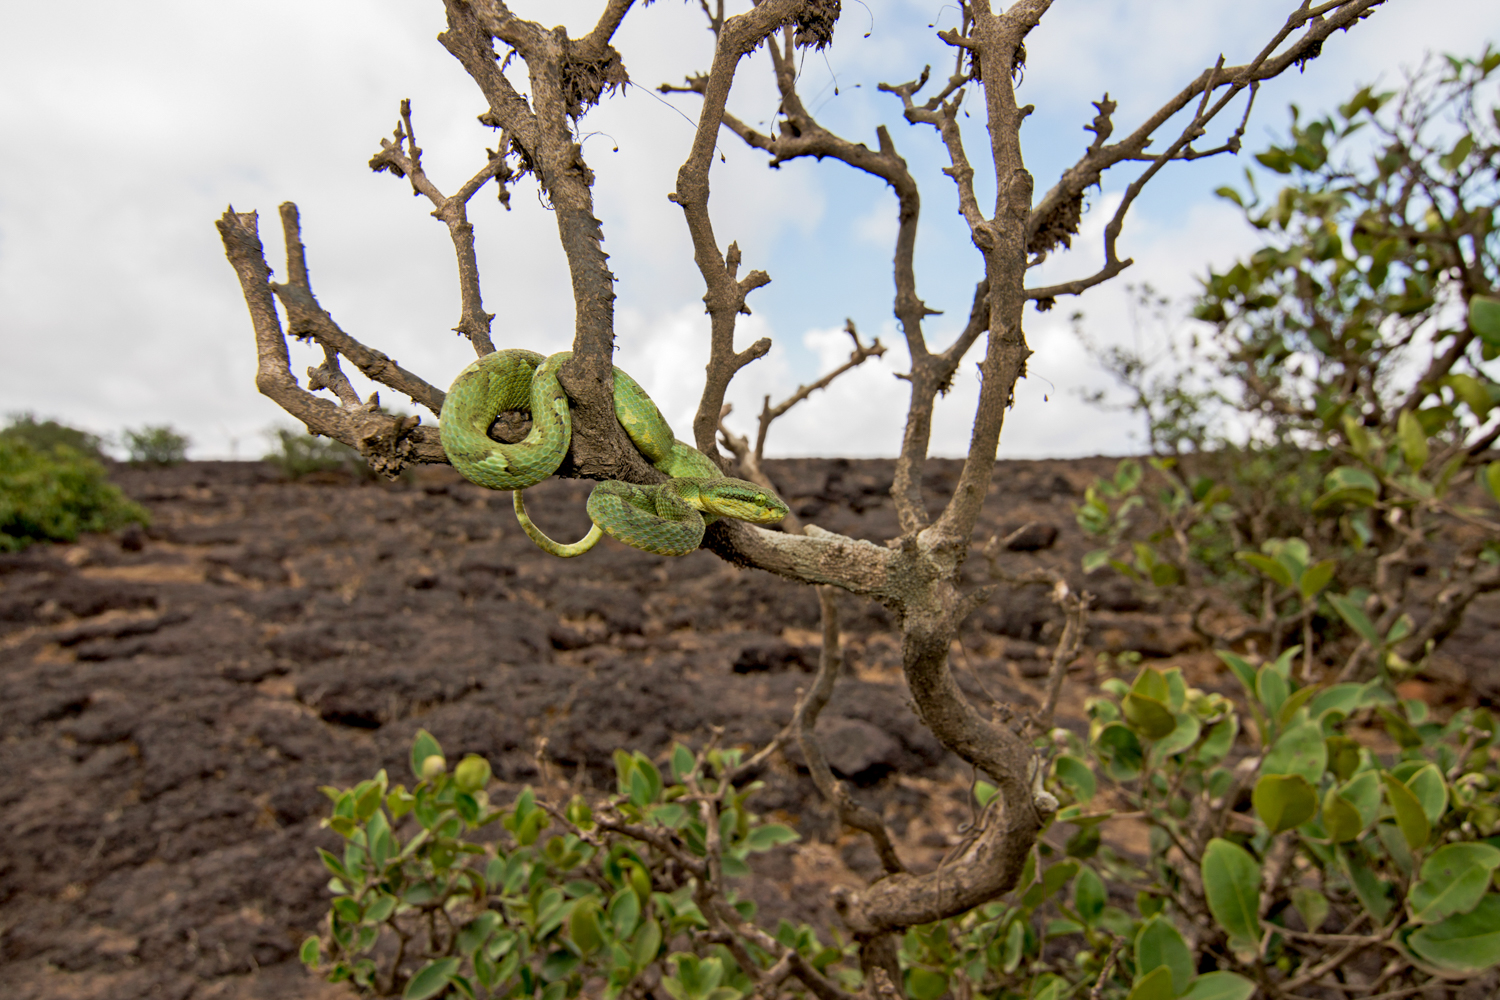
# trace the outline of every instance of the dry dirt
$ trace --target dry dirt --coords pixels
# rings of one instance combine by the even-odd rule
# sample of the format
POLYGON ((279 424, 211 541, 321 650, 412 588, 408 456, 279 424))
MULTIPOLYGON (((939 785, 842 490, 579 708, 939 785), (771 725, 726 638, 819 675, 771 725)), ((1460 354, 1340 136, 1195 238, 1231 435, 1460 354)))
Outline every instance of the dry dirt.
MULTIPOLYGON (((406 751, 418 726, 434 732, 451 758, 480 752, 509 787, 563 782, 604 789, 617 746, 662 756, 674 739, 700 745, 719 726, 727 744, 761 745, 782 727, 817 655, 818 604, 813 592, 762 572, 735 569, 704 552, 672 560, 606 541, 578 560, 557 560, 535 549, 515 524, 509 497, 466 484, 448 469, 425 469, 407 483, 286 482, 261 463, 193 463, 163 470, 116 468, 114 480, 152 512, 152 528, 0 557, 0 995, 10 999, 303 998, 345 995, 304 973, 294 951, 327 910, 326 877, 313 848, 339 839, 318 825, 328 806, 317 786, 354 783, 383 766, 407 781, 406 751)), ((831 763, 883 812, 919 865, 940 855, 966 812, 967 772, 923 731, 905 701, 888 614, 874 603, 845 596, 842 604, 849 668, 821 724, 831 763)), ((765 856, 748 891, 766 918, 821 919, 826 893, 804 891, 872 871, 875 858, 861 839, 840 835, 792 757, 769 765, 757 807, 801 828, 805 841, 765 856)), ((1060 618, 1041 587, 1005 592, 972 617, 953 655, 957 676, 977 703, 1033 704, 1060 618)), ((1084 486, 1116 460, 1001 462, 977 538, 1035 522, 1031 550, 1005 553, 1007 570, 1063 566, 1073 578, 1086 543, 1071 515, 1084 486)), ((786 460, 767 464, 793 509, 821 527, 879 541, 895 533, 888 461, 786 460)), ((1181 622, 1153 612, 1127 585, 1088 580, 1099 601, 1069 704, 1075 713, 1098 651, 1132 648, 1184 665, 1196 684, 1230 690, 1214 659, 1181 622)), ((1484 606, 1451 645, 1452 667, 1487 700, 1499 694, 1494 605, 1484 606)), ((582 537, 587 483, 552 480, 527 495, 535 519, 556 538, 582 537)), ((959 463, 932 461, 926 483, 934 510, 949 494, 959 463)), ((976 582, 987 566, 977 555, 965 569, 976 582)), ((1432 697, 1471 697, 1453 683, 1432 697)))

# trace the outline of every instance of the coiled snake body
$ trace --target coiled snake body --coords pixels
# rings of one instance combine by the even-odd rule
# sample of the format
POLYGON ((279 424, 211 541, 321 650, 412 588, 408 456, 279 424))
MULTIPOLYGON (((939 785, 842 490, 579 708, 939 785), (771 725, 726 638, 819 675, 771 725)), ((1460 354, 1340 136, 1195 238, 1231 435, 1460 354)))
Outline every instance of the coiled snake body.
POLYGON ((568 351, 545 357, 530 350, 509 349, 492 352, 469 365, 453 382, 440 413, 440 441, 452 465, 468 480, 491 489, 514 491, 514 504, 519 524, 537 545, 556 556, 569 557, 589 551, 604 532, 638 549, 665 555, 684 555, 699 547, 707 524, 721 516, 762 524, 779 522, 789 510, 777 495, 751 482, 725 477, 707 456, 676 438, 645 390, 619 368, 614 369, 615 415, 633 443, 659 470, 674 478, 666 483, 645 487, 618 481, 602 481, 591 494, 586 506, 594 525, 583 540, 568 546, 551 540, 529 520, 522 499, 522 491, 553 475, 567 453, 571 437, 571 418, 567 397, 557 378, 557 369, 572 356, 568 351), (489 438, 488 429, 500 413, 519 410, 531 414, 532 428, 522 441, 509 445, 489 438))

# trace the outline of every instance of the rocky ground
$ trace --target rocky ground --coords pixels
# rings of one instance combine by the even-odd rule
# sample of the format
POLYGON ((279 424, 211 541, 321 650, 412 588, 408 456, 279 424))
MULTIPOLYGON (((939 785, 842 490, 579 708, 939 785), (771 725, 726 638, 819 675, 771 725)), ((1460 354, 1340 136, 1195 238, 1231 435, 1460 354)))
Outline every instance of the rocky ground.
MULTIPOLYGON (((547 557, 519 532, 506 495, 470 486, 446 468, 423 470, 407 483, 287 482, 261 463, 194 463, 161 470, 117 468, 114 479, 152 512, 152 527, 0 557, 0 993, 9 998, 274 998, 280 1000, 345 995, 303 973, 294 951, 327 910, 326 877, 313 848, 339 841, 318 825, 328 806, 317 786, 354 783, 383 766, 404 777, 410 739, 419 726, 434 732, 451 757, 483 753, 504 783, 606 785, 617 746, 661 756, 675 739, 700 744, 719 726, 727 744, 762 745, 783 726, 817 656, 818 605, 813 592, 762 572, 733 569, 705 552, 672 560, 606 541, 576 561, 547 557)), ((884 812, 912 858, 935 860, 965 818, 968 775, 916 722, 900 688, 899 653, 883 608, 846 595, 842 607, 849 667, 820 726, 832 764, 884 812)), ((805 841, 765 856, 750 891, 765 917, 819 918, 824 893, 804 891, 872 871, 876 862, 862 838, 842 837, 794 760, 771 765, 757 806, 801 828, 805 841)), ((977 539, 1036 523, 1001 560, 1012 574, 1045 564, 1076 574, 1086 543, 1071 510, 1092 478, 1113 471, 1114 459, 1001 463, 977 539)), ((979 703, 1032 704, 1061 622, 1043 587, 1007 591, 972 618, 953 659, 961 683, 979 703)), ((895 533, 888 461, 786 460, 767 464, 795 511, 824 528, 879 541, 895 533)), ((1215 660, 1182 622, 1154 612, 1128 586, 1088 581, 1099 600, 1063 721, 1074 725, 1097 652, 1132 648, 1182 664, 1197 684, 1229 690, 1215 660)), ((1492 627, 1500 612, 1485 604, 1450 646, 1452 683, 1426 691, 1437 699, 1500 694, 1492 627)), ((587 483, 552 480, 527 495, 535 520, 555 538, 582 537, 587 483)), ((950 493, 959 463, 932 461, 926 483, 934 510, 950 493)), ((987 565, 976 555, 966 569, 977 581, 987 565)))

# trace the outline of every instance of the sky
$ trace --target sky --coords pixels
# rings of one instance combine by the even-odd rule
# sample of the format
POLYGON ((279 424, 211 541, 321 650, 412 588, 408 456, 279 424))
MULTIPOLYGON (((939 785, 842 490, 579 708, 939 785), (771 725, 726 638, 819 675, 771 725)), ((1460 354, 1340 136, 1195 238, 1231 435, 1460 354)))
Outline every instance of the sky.
MULTIPOLYGON (((255 354, 249 318, 213 223, 227 207, 258 211, 273 270, 284 275, 277 205, 298 203, 315 294, 344 330, 442 387, 474 357, 452 328, 459 319, 456 271, 449 235, 404 181, 366 167, 408 97, 428 173, 446 194, 479 169, 496 134, 476 121, 483 98, 435 38, 445 24, 440 0, 83 0, 69 5, 65 29, 49 4, 3 4, 0 17, 0 414, 30 411, 102 434, 165 423, 190 436, 192 458, 257 458, 268 449, 267 428, 296 424, 254 388, 255 354)), ((906 353, 891 311, 895 197, 879 182, 836 162, 791 162, 776 170, 726 130, 711 177, 715 233, 773 281, 751 295, 736 345, 771 336, 772 352, 742 371, 730 389, 732 429, 752 435, 763 395, 779 401, 848 357, 847 317, 891 349, 789 411, 771 427, 766 455, 894 456, 906 407, 906 353)), ((1362 24, 1329 40, 1320 59, 1262 87, 1241 155, 1166 167, 1129 212, 1120 251, 1137 263, 1114 282, 1024 321, 1033 356, 1001 438, 1000 457, 1039 458, 1139 452, 1138 422, 1085 404, 1080 391, 1108 384, 1069 326, 1075 310, 1096 342, 1132 344, 1154 335, 1131 320, 1126 284, 1147 283, 1185 304, 1210 266, 1222 267, 1257 246, 1256 234, 1213 189, 1240 183, 1252 154, 1286 131, 1288 103, 1321 114, 1367 83, 1393 85, 1428 52, 1471 54, 1500 39, 1500 7, 1491 0, 1390 0, 1362 24)), ((617 363, 646 387, 681 437, 688 437, 707 358, 708 321, 681 211, 666 200, 693 134, 698 98, 654 91, 708 66, 713 42, 696 3, 663 0, 633 11, 615 40, 634 84, 594 109, 578 125, 617 285, 617 363)), ((1093 99, 1117 100, 1116 135, 1125 133, 1217 58, 1247 62, 1297 5, 1291 0, 1059 0, 1031 37, 1019 99, 1036 107, 1021 136, 1039 197, 1086 146, 1093 99)), ((945 77, 953 57, 934 32, 954 25, 956 7, 936 0, 847 0, 832 48, 801 57, 800 94, 827 128, 868 145, 883 122, 923 188, 917 291, 942 314, 929 320, 928 343, 940 350, 963 325, 982 263, 967 236, 935 131, 903 122, 896 99, 876 86, 915 78, 925 63, 945 77)), ((569 347, 574 313, 554 220, 533 184, 518 185, 506 212, 488 186, 470 204, 495 345, 551 352, 569 347)), ((1031 272, 1031 285, 1091 274, 1102 261, 1101 229, 1133 174, 1123 173, 1094 191, 1075 247, 1031 272)), ((962 456, 976 400, 979 343, 936 412, 931 454, 962 456)), ((742 62, 730 110, 764 129, 778 105, 768 60, 761 54, 742 62)), ((583 34, 603 7, 602 0, 514 0, 515 12, 583 34)), ((985 151, 982 100, 976 92, 964 104, 970 156, 985 151)), ((993 181, 975 155, 981 205, 993 205, 993 181)), ((1207 137, 1220 142, 1238 120, 1239 105, 1207 137)), ((294 343, 294 373, 321 359, 294 343)), ((381 400, 411 412, 417 407, 385 389, 381 400)))

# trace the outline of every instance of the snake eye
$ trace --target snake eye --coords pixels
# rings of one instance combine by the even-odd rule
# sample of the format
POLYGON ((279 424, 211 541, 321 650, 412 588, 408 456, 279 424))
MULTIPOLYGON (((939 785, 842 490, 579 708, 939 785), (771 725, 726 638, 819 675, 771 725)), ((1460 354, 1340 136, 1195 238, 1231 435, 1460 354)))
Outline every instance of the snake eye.
POLYGON ((757 493, 755 497, 755 503, 763 505, 766 503, 766 499, 765 494, 757 493))

